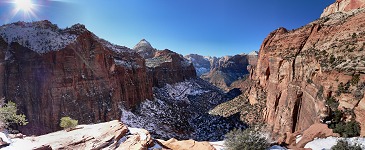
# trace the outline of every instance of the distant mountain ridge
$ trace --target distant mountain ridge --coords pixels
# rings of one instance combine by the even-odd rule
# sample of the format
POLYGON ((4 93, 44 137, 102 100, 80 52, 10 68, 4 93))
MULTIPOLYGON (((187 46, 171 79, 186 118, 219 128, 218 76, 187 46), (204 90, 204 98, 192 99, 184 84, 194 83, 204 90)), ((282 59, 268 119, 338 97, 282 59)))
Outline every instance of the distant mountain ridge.
POLYGON ((249 69, 252 66, 256 66, 258 57, 258 51, 253 51, 248 54, 240 54, 232 56, 214 57, 207 56, 203 56, 196 54, 191 54, 184 56, 187 59, 193 64, 196 69, 198 76, 207 81, 208 81, 224 90, 229 90, 232 83, 238 80, 243 79, 249 74, 249 69))

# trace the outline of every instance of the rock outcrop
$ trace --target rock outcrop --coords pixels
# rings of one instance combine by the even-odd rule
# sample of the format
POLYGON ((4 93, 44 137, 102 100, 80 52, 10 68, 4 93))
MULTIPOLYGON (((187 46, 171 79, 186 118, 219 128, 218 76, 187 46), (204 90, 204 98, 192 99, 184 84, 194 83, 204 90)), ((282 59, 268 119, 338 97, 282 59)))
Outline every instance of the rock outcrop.
POLYGON ((14 150, 23 149, 41 150, 64 149, 89 149, 87 150, 96 149, 121 150, 136 150, 159 149, 164 149, 183 150, 190 149, 194 150, 209 149, 215 149, 209 142, 200 142, 192 140, 180 141, 173 139, 166 141, 153 139, 147 130, 135 128, 130 128, 115 119, 114 121, 90 125, 79 125, 69 130, 63 130, 39 136, 35 136, 20 138, 14 138, 9 146, 5 146, 4 149, 14 150))
POLYGON ((152 46, 147 40, 143 39, 138 43, 137 43, 133 49, 134 50, 141 56, 146 59, 148 59, 154 57, 156 52, 158 51, 154 48, 152 46))
POLYGON ((193 64, 196 70, 197 74, 199 77, 204 74, 210 71, 211 69, 211 60, 216 58, 209 57, 205 57, 201 55, 195 54, 190 54, 185 56, 183 56, 193 64))
POLYGON ((190 63, 181 55, 169 50, 164 50, 160 51, 157 51, 154 57, 146 60, 146 65, 148 68, 148 73, 150 78, 152 78, 152 83, 154 87, 162 87, 166 84, 172 84, 184 81, 188 79, 196 78, 196 72, 194 66, 190 63))
POLYGON ((145 66, 145 60, 136 53, 127 48, 111 44, 97 37, 82 25, 75 25, 69 28, 63 30, 47 21, 27 23, 22 22, 1 26, 0 31, 1 36, 0 41, 0 85, 0 97, 4 97, 17 103, 20 113, 24 113, 27 117, 29 124, 20 130, 26 134, 42 134, 57 130, 59 129, 59 119, 64 116, 69 116, 77 120, 81 123, 93 123, 112 120, 120 118, 120 107, 131 109, 146 99, 152 99, 152 86, 147 78, 147 69, 145 66))
MULTIPOLYGON (((312 124, 319 123, 325 120, 331 113, 329 104, 331 99, 339 103, 339 107, 333 108, 343 110, 355 110, 356 120, 361 121, 364 113, 363 106, 361 102, 364 96, 365 67, 364 38, 365 13, 362 9, 352 14, 348 14, 339 12, 322 18, 300 28, 295 30, 289 31, 284 28, 280 28, 269 34, 261 46, 256 70, 252 74, 252 79, 257 82, 257 87, 248 91, 250 94, 255 93, 261 88, 266 92, 266 110, 262 112, 265 120, 272 128, 273 132, 277 135, 281 135, 288 132, 292 133, 309 128, 312 124)), ((360 122, 363 136, 365 128, 364 122, 360 122)))
POLYGON ((115 149, 119 146, 118 141, 124 137, 125 138, 128 132, 128 128, 119 121, 112 121, 108 122, 91 125, 80 125, 69 131, 63 130, 44 135, 39 136, 35 137, 27 137, 20 139, 12 139, 13 143, 11 143, 8 149, 108 149, 115 149))
POLYGON ((364 8, 365 6, 365 0, 336 0, 336 2, 327 7, 321 15, 321 17, 324 17, 337 12, 342 12, 346 13, 351 12, 357 9, 364 8))
POLYGON ((175 150, 215 150, 215 148, 208 142, 199 142, 192 140, 187 140, 179 141, 175 139, 171 139, 167 141, 162 140, 158 140, 159 143, 164 146, 170 149, 175 150))
POLYGON ((232 83, 238 80, 245 79, 249 73, 249 69, 253 66, 256 66, 258 57, 257 55, 250 55, 242 54, 244 55, 226 56, 221 58, 220 57, 218 61, 215 61, 216 65, 212 65, 210 72, 202 75, 201 78, 208 81, 214 85, 224 90, 230 90, 230 87, 232 83))
POLYGON ((304 148, 307 143, 312 141, 316 138, 317 138, 338 137, 339 135, 335 133, 334 134, 331 128, 330 130, 326 124, 313 124, 307 129, 303 131, 299 131, 294 133, 287 133, 285 141, 281 141, 279 140, 280 143, 286 143, 290 145, 288 147, 292 149, 297 149, 304 148))
POLYGON ((150 82, 152 82, 153 87, 162 87, 166 84, 172 84, 184 81, 188 79, 196 78, 197 77, 195 69, 193 65, 181 55, 177 53, 167 49, 163 50, 157 50, 151 46, 149 42, 144 39, 142 39, 133 49, 145 59, 147 68, 148 68, 148 75, 150 82))

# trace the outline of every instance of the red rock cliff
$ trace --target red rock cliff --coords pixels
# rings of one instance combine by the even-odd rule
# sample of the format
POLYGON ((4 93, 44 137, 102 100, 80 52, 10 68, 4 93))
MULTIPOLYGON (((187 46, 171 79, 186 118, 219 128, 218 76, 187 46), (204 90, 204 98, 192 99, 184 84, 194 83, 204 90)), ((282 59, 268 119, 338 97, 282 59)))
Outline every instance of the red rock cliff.
MULTIPOLYGON (((116 119, 120 119, 120 107, 132 108, 139 104, 143 100, 152 98, 152 86, 147 78, 145 63, 144 59, 127 48, 113 45, 103 40, 98 38, 93 34, 85 29, 82 25, 77 25, 69 29, 57 31, 49 30, 49 27, 44 27, 44 25, 53 26, 48 22, 38 22, 34 23, 25 23, 20 29, 18 24, 7 25, 2 27, 2 34, 3 38, 0 38, 0 80, 0 95, 5 97, 9 100, 15 101, 18 105, 20 112, 25 114, 28 118, 29 124, 21 129, 24 134, 42 134, 59 129, 59 121, 61 117, 66 116, 79 120, 79 123, 94 123, 112 120, 116 119), (75 40, 66 45, 60 49, 52 49, 60 45, 54 45, 58 37, 67 34, 69 38, 75 37, 75 40), (9 40, 19 30, 31 31, 27 34, 32 34, 34 30, 38 31, 37 35, 31 39, 17 35, 19 39, 13 38, 13 42, 5 42, 3 39, 9 40), (44 44, 49 44, 49 49, 37 41, 38 37, 42 41, 47 41, 53 34, 56 39, 44 44), (46 34, 47 38, 42 38, 42 34, 46 34), (38 23, 43 25, 35 25, 38 23)), ((67 42, 65 38, 61 43, 67 42)))
MULTIPOLYGON (((257 67, 253 74, 253 78, 266 93, 266 109, 263 113, 265 121, 271 126, 274 133, 279 135, 288 132, 293 132, 306 129, 313 124, 319 122, 329 114, 328 108, 325 104, 326 99, 333 96, 340 104, 339 109, 349 109, 355 111, 356 119, 361 125, 363 136, 365 133, 365 128, 364 117, 365 113, 364 106, 364 89, 362 85, 365 80, 365 53, 364 48, 365 38, 365 12, 361 11, 353 15, 349 15, 342 13, 321 18, 301 28, 291 31, 280 28, 269 34, 261 46, 259 56, 257 67), (351 82, 358 76, 359 82, 350 85, 347 91, 341 93, 340 85, 351 82)), ((256 93, 255 89, 251 89, 250 93, 256 93)))
POLYGON ((336 2, 327 7, 321 15, 321 17, 324 17, 337 12, 350 12, 357 9, 365 7, 365 0, 336 0, 336 2))
POLYGON ((171 84, 181 82, 187 79, 196 78, 197 76, 196 71, 192 63, 191 63, 181 55, 177 53, 167 49, 163 50, 158 50, 152 47, 150 43, 143 38, 133 49, 135 51, 141 56, 146 59, 146 65, 148 69, 148 76, 150 81, 154 87, 163 87, 166 83, 171 84))
POLYGON ((157 51, 154 56, 153 58, 147 59, 146 60, 146 64, 148 68, 148 72, 149 76, 151 79, 154 87, 163 87, 167 82, 167 84, 171 84, 184 81, 185 80, 197 77, 195 69, 193 65, 189 62, 181 55, 169 50, 164 50, 160 51, 157 51))

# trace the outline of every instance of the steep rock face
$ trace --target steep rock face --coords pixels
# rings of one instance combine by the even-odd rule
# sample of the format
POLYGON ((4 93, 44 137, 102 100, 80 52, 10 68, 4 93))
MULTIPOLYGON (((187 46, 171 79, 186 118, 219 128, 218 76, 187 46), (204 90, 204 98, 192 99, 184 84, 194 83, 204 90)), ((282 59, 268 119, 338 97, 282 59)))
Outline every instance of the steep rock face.
POLYGON ((365 7, 365 0, 336 0, 336 2, 327 7, 321 15, 321 17, 324 17, 337 12, 350 12, 356 9, 363 8, 365 7))
POLYGON ((210 71, 211 67, 211 62, 209 57, 205 57, 197 54, 191 54, 184 56, 188 61, 192 63, 196 70, 197 74, 197 76, 200 76, 210 71))
POLYGON ((133 50, 137 52, 141 56, 145 59, 148 70, 148 74, 149 82, 152 82, 153 87, 162 87, 166 84, 171 84, 181 82, 188 79, 196 78, 196 72, 193 64, 189 63, 187 59, 186 59, 181 55, 177 53, 167 49, 163 50, 158 50, 152 47, 150 43, 143 38, 134 48, 133 50))
MULTIPOLYGON (((253 78, 266 93, 266 109, 263 113, 266 122, 271 126, 274 133, 281 134, 306 129, 311 125, 319 122, 329 115, 329 109, 325 104, 328 98, 333 97, 338 101, 340 105, 338 109, 355 109, 356 119, 363 118, 363 107, 358 105, 360 100, 364 95, 364 89, 361 85, 365 78, 365 66, 364 39, 365 31, 363 27, 365 24, 365 14, 362 10, 353 15, 349 15, 344 13, 337 13, 324 17, 301 28, 291 31, 281 28, 269 34, 261 46, 256 70, 253 74, 253 78), (343 91, 343 84, 350 86, 343 91)), ((365 128, 364 123, 360 122, 363 131, 365 128)), ((255 89, 251 89, 249 92, 255 93, 255 89)))
MULTIPOLYGON (((63 30, 57 29, 54 34, 69 34, 76 39, 60 49, 55 49, 40 51, 34 48, 47 48, 47 44, 52 48, 52 43, 38 44, 32 40, 37 39, 37 36, 30 38, 26 36, 36 31, 39 36, 52 25, 50 22, 44 21, 42 22, 14 24, 2 26, 2 37, 8 40, 15 31, 26 28, 31 33, 24 33, 25 37, 12 38, 18 41, 12 42, 6 42, 0 37, 0 61, 3 62, 0 67, 1 79, 1 95, 17 103, 20 111, 26 115, 29 121, 28 125, 22 128, 23 133, 28 134, 40 134, 45 133, 59 129, 59 119, 64 116, 69 116, 77 120, 81 123, 92 123, 106 121, 120 118, 120 107, 124 107, 129 109, 133 108, 143 100, 152 98, 152 86, 147 78, 145 63, 144 59, 127 48, 113 45, 103 40, 98 38, 93 34, 85 29, 82 25, 76 25, 71 28, 63 30), (8 33, 9 29, 17 29, 8 33), (46 26, 37 25, 39 23, 46 26)), ((52 36, 48 36, 41 41, 48 39, 52 40, 52 36)), ((54 47, 58 48, 56 43, 54 47)))
POLYGON ((244 76, 249 74, 249 68, 252 66, 256 66, 258 57, 257 55, 237 55, 233 56, 227 56, 220 58, 217 62, 216 60, 217 65, 212 66, 212 68, 210 72, 201 76, 201 78, 208 81, 224 90, 229 90, 232 83, 238 80, 246 78, 247 77, 244 76))
POLYGON ((158 51, 156 52, 154 57, 149 59, 146 59, 146 65, 148 68, 148 74, 152 81, 153 86, 156 87, 162 87, 166 84, 171 84, 181 82, 188 79, 196 78, 196 72, 194 66, 190 63, 181 55, 169 50, 161 50, 163 51, 158 51))

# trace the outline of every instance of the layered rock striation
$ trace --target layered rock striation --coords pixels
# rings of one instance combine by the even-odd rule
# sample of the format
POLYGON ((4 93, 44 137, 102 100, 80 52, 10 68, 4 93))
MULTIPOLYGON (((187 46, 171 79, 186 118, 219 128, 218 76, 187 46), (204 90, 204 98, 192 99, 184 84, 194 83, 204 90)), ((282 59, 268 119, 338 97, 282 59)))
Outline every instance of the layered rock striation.
POLYGON ((42 21, 38 22, 28 23, 21 22, 5 25, 0 27, 0 62, 2 62, 0 66, 0 96, 13 101, 18 104, 19 111, 27 116, 29 124, 21 129, 24 134, 41 134, 51 132, 59 129, 59 119, 64 116, 69 116, 77 120, 81 123, 93 123, 120 119, 120 107, 131 109, 146 99, 152 99, 152 86, 147 77, 147 69, 145 66, 145 60, 136 53, 125 47, 117 46, 99 38, 89 31, 82 25, 75 25, 70 28, 65 29, 61 29, 47 21, 42 21))
MULTIPOLYGON (((327 117, 331 115, 331 112, 329 100, 333 100, 340 105, 334 109, 353 111, 357 121, 360 122, 363 136, 365 132, 363 100, 364 102, 365 60, 364 46, 365 40, 365 32, 364 28, 365 24, 365 13, 362 9, 352 14, 348 14, 340 12, 326 16, 300 28, 290 31, 284 28, 280 28, 270 33, 261 46, 256 70, 252 74, 252 78, 256 83, 257 88, 253 88, 249 89, 249 95, 259 95, 260 88, 266 95, 266 109, 262 112, 264 120, 268 123, 276 135, 282 135, 288 132, 290 133, 306 129, 313 124, 325 121, 327 117)), ((347 119, 351 121, 351 117, 347 116, 347 119)))
POLYGON ((154 87, 162 87, 166 84, 172 84, 185 81, 185 80, 192 79, 197 77, 195 69, 193 65, 186 59, 181 55, 177 53, 167 49, 163 50, 157 50, 151 46, 149 42, 143 39, 134 47, 134 50, 138 52, 145 59, 148 70, 148 76, 150 81, 154 87))

